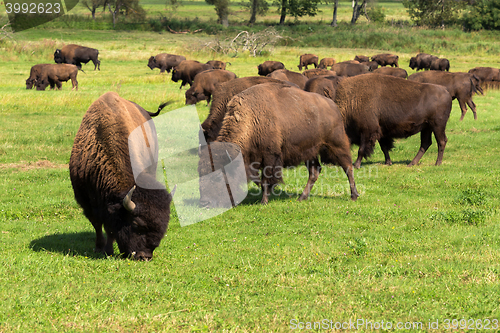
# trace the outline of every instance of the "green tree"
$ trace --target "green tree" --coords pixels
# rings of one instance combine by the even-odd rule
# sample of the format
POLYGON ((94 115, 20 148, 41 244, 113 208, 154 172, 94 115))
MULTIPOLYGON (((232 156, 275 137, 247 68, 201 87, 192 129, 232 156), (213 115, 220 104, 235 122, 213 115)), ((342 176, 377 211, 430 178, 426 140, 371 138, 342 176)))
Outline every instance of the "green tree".
POLYGON ((218 23, 223 25, 224 27, 228 27, 229 6, 230 0, 205 0, 208 4, 213 5, 215 6, 215 10, 218 17, 218 23))
POLYGON ((364 9, 366 14, 366 8, 367 0, 360 1, 356 0, 353 0, 353 13, 351 21, 351 24, 355 24, 361 13, 361 10, 364 9))
POLYGON ((316 16, 318 9, 318 4, 321 0, 282 0, 279 2, 275 2, 279 7, 279 9, 281 12, 279 25, 283 25, 288 14, 295 17, 295 18, 305 16, 316 16))
POLYGON ((146 18, 146 13, 144 9, 140 5, 138 0, 107 0, 104 2, 104 6, 107 6, 111 15, 112 15, 113 28, 115 28, 116 21, 119 16, 125 16, 137 21, 142 21, 146 18))
POLYGON ((443 27, 448 24, 452 24, 458 22, 458 18, 461 10, 465 8, 469 2, 469 0, 403 0, 403 5, 408 9, 408 13, 410 17, 418 26, 443 27))
POLYGON ((251 16, 249 21, 249 25, 255 23, 257 14, 258 15, 262 15, 264 14, 268 11, 269 7, 269 6, 266 0, 251 0, 250 3, 251 16))
POLYGON ((81 3, 90 11, 92 15, 92 19, 96 20, 95 19, 95 14, 97 9, 101 6, 103 6, 105 1, 103 0, 82 0, 81 3))
POLYGON ((500 0, 478 0, 470 7, 470 11, 464 15, 463 22, 464 28, 467 30, 478 30, 482 29, 491 30, 500 30, 500 0))

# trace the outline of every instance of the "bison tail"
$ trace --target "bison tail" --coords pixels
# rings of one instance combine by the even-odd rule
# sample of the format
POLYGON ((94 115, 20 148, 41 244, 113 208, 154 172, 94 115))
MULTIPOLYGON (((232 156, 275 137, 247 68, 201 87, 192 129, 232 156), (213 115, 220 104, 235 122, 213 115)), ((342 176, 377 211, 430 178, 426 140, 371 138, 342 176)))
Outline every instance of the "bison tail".
POLYGON ((173 101, 167 101, 167 102, 160 104, 158 108, 157 112, 153 113, 148 111, 148 113, 151 117, 155 117, 159 115, 159 114, 165 106, 166 106, 173 103, 173 101))

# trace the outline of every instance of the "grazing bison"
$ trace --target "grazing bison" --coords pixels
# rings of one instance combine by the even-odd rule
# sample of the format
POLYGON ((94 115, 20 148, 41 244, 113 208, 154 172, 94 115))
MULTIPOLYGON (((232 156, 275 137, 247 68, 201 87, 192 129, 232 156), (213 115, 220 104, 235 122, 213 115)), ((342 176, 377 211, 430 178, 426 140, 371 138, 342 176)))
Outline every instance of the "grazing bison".
POLYGON ((213 66, 207 64, 203 64, 197 61, 193 60, 183 60, 179 65, 174 67, 172 71, 172 81, 177 82, 180 80, 182 81, 181 85, 179 89, 181 89, 187 82, 191 86, 196 75, 201 72, 206 70, 213 69, 213 66))
POLYGON ((199 99, 198 95, 204 95, 207 101, 207 105, 209 103, 216 84, 226 82, 231 80, 236 79, 236 75, 229 71, 218 69, 210 69, 197 74, 191 87, 191 88, 186 91, 186 104, 196 104, 192 102, 193 98, 199 99), (191 96, 189 100, 187 96, 191 96))
POLYGON ((65 82, 71 79, 72 83, 72 90, 78 90, 78 83, 77 79, 78 70, 77 66, 69 64, 50 64, 42 68, 39 78, 36 83, 36 90, 45 90, 49 84, 52 90, 56 86, 60 90, 62 86, 61 82, 65 82))
POLYGON ((287 70, 288 69, 281 69, 279 70, 273 71, 273 72, 267 75, 267 77, 289 82, 297 85, 299 88, 304 89, 306 81, 309 79, 304 75, 300 73, 287 70))
POLYGON ((235 79, 228 82, 222 83, 216 86, 212 94, 213 98, 208 117, 204 121, 201 126, 206 141, 210 142, 215 140, 222 125, 223 120, 227 110, 227 104, 231 99, 234 96, 252 86, 265 83, 280 83, 284 85, 292 85, 286 82, 268 77, 257 76, 255 77, 247 77, 235 79))
POLYGON ((257 66, 258 70, 258 75, 262 76, 266 76, 276 70, 281 69, 285 69, 285 65, 281 62, 273 61, 265 61, 265 62, 257 66))
POLYGON ((354 60, 360 62, 358 63, 362 63, 369 62, 370 60, 368 56, 360 55, 356 55, 354 59, 354 60))
POLYGON ((303 67, 305 67, 306 71, 308 69, 308 65, 314 65, 315 68, 319 67, 318 66, 318 56, 317 56, 313 54, 304 54, 300 56, 299 63, 298 67, 301 72, 303 67))
POLYGON ((26 81, 26 89, 32 89, 34 85, 35 86, 41 75, 42 71, 43 68, 48 65, 53 65, 51 64, 38 64, 31 67, 30 74, 29 78, 26 81))
POLYGON ((369 72, 369 68, 366 65, 357 63, 350 63, 342 62, 344 63, 339 63, 335 64, 332 68, 332 70, 336 72, 338 76, 344 76, 349 77, 357 75, 364 74, 369 72))
POLYGON ((438 157, 435 165, 441 165, 447 140, 445 130, 452 106, 451 96, 445 88, 439 85, 425 84, 385 75, 367 74, 344 79, 339 84, 337 88, 335 102, 343 116, 347 134, 352 144, 359 145, 358 157, 353 166, 359 168, 361 164, 361 160, 370 156, 378 139, 385 158, 386 165, 392 164, 389 153, 393 146, 394 138, 406 138, 421 131, 421 146, 416 156, 407 166, 412 166, 417 164, 432 142, 432 133, 434 133, 438 146, 438 157))
POLYGON ((378 54, 371 57, 371 61, 376 61, 381 67, 390 65, 392 67, 399 67, 398 62, 399 57, 397 55, 389 54, 378 54))
POLYGON ((327 67, 331 67, 330 68, 336 63, 336 60, 333 58, 322 58, 319 63, 318 68, 323 69, 327 69, 327 67))
POLYGON ((496 68, 488 67, 475 67, 467 72, 477 76, 480 80, 482 85, 485 89, 490 87, 492 88, 496 88, 500 87, 500 69, 496 68))
POLYGON ((445 71, 449 71, 450 67, 450 64, 448 59, 443 58, 440 58, 432 60, 430 67, 430 70, 445 71))
POLYGON ((95 101, 86 112, 75 138, 69 164, 70 176, 76 200, 96 231, 95 251, 113 255, 113 243, 115 239, 121 253, 134 259, 151 260, 154 249, 158 247, 167 229, 170 215, 170 203, 172 198, 163 185, 155 181, 156 163, 150 164, 145 160, 148 171, 140 174, 135 180, 129 153, 135 148, 140 155, 144 147, 136 143, 130 147, 129 136, 137 127, 142 127, 142 133, 152 159, 155 149, 156 131, 150 117, 158 115, 163 105, 153 114, 148 112, 138 105, 122 98, 113 92, 108 92, 95 101), (102 232, 103 226, 107 236, 107 241, 102 232))
POLYGON ((176 66, 177 66, 183 61, 187 59, 183 56, 165 53, 161 53, 155 56, 151 56, 148 61, 148 67, 152 70, 155 68, 159 68, 161 73, 165 72, 170 73, 170 70, 176 66))
POLYGON ((90 61, 92 61, 95 67, 94 70, 100 70, 100 62, 98 59, 99 51, 96 49, 78 45, 74 44, 68 44, 60 49, 56 49, 54 56, 54 61, 58 64, 66 63, 67 64, 72 64, 77 66, 80 71, 82 67, 82 63, 86 64, 90 61))
POLYGON ((415 69, 418 71, 422 69, 427 70, 429 70, 431 66, 432 61, 438 59, 438 57, 428 54, 424 53, 420 53, 415 57, 410 58, 410 61, 409 66, 411 69, 415 69))
POLYGON ((307 81, 304 89, 305 91, 317 93, 330 99, 335 100, 336 92, 337 87, 339 83, 344 77, 334 76, 317 76, 312 78, 307 81))
POLYGON ((213 66, 214 69, 218 69, 225 70, 226 68, 226 64, 232 65, 228 62, 225 62, 217 60, 211 60, 207 62, 207 64, 213 66))
MULTIPOLYGON (((278 183, 283 182, 282 177, 283 168, 298 165, 304 161, 309 173, 309 178, 304 190, 298 199, 299 201, 307 199, 313 186, 321 171, 319 160, 320 151, 343 168, 349 180, 352 201, 359 197, 356 189, 348 139, 345 133, 342 117, 333 101, 317 94, 306 92, 298 88, 279 84, 270 83, 253 86, 233 97, 227 106, 228 110, 216 141, 236 144, 241 150, 248 179, 260 185, 263 192, 261 203, 267 204, 270 193, 278 183), (259 179, 259 169, 262 173, 259 179)), ((207 149, 200 151, 200 160, 198 169, 200 176, 200 205, 210 207, 219 205, 220 201, 216 200, 217 186, 202 176, 212 172, 211 160, 207 149)), ((214 160, 213 164, 216 169, 222 167, 214 160)))
POLYGON ((453 73, 437 71, 429 71, 425 72, 413 73, 408 79, 416 82, 436 84, 443 86, 447 89, 453 99, 457 99, 459 103, 462 112, 460 120, 462 121, 467 111, 467 104, 474 114, 474 119, 477 119, 476 106, 472 99, 473 93, 479 93, 483 94, 483 91, 481 87, 479 78, 473 74, 468 73, 456 72, 453 73))
POLYGON ((336 75, 338 74, 334 71, 325 69, 316 68, 314 69, 307 70, 301 73, 308 78, 308 79, 316 76, 327 75, 336 75))
POLYGON ((378 74, 389 75, 402 78, 405 79, 409 76, 408 75, 407 71, 401 68, 389 67, 382 67, 373 71, 374 74, 378 74))
POLYGON ((375 61, 369 61, 367 62, 363 62, 362 64, 368 67, 369 71, 373 71, 372 72, 378 68, 379 66, 379 64, 375 61))

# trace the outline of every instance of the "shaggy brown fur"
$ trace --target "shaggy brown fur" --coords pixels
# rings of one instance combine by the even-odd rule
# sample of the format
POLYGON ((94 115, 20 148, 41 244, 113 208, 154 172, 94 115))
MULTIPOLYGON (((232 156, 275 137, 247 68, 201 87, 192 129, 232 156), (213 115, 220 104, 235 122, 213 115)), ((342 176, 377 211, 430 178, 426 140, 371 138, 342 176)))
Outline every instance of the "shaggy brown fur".
MULTIPOLYGON (((349 180, 352 201, 357 199, 358 195, 355 185, 348 138, 345 133, 342 117, 333 101, 317 94, 306 92, 298 88, 271 83, 253 86, 233 97, 228 104, 228 111, 216 142, 228 142, 240 146, 248 179, 260 184, 263 191, 262 204, 266 204, 271 191, 277 183, 282 182, 283 167, 296 166, 304 161, 309 172, 309 179, 298 201, 307 199, 312 188, 320 173, 319 152, 323 151, 344 169, 349 180)), ((200 202, 204 205, 211 205, 215 187, 200 178, 200 202)), ((210 160, 205 153, 200 159, 199 171, 201 176, 211 172, 210 160)))
POLYGON ((304 66, 306 70, 308 69, 308 65, 314 65, 315 68, 319 67, 318 66, 318 56, 313 54, 302 54, 299 59, 299 63, 298 67, 301 72, 302 70, 302 69, 304 66))
POLYGON ((159 68, 161 73, 165 72, 170 73, 170 70, 176 66, 177 66, 183 61, 187 59, 183 56, 165 53, 161 53, 155 56, 151 56, 148 61, 148 67, 152 70, 155 68, 159 68))
POLYGON ((418 71, 422 69, 428 70, 431 66, 432 61, 438 59, 438 57, 428 54, 424 53, 420 53, 410 59, 409 67, 412 69, 416 69, 418 71))
POLYGON ((205 139, 208 142, 214 141, 216 138, 222 125, 223 120, 227 110, 227 104, 233 96, 252 86, 265 83, 279 83, 285 85, 291 85, 286 82, 268 77, 262 77, 247 77, 235 79, 228 82, 223 83, 216 86, 212 94, 213 98, 208 117, 201 125, 205 139))
POLYGON ((281 69, 272 72, 266 76, 268 77, 284 81, 290 82, 297 85, 299 88, 304 89, 306 81, 309 79, 304 75, 300 73, 287 70, 288 69, 281 69))
POLYGON ((448 59, 442 58, 438 58, 440 59, 435 59, 431 62, 430 69, 430 70, 443 71, 449 71, 450 67, 450 64, 448 59))
POLYGON ((228 62, 225 62, 217 60, 211 60, 207 62, 207 64, 213 66, 214 69, 218 69, 225 70, 226 68, 226 64, 232 65, 228 62))
POLYGON ((72 83, 72 90, 78 90, 78 83, 77 79, 78 70, 77 66, 69 64, 50 64, 42 68, 41 73, 37 81, 36 86, 37 90, 45 90, 49 84, 52 90, 56 86, 60 90, 62 86, 61 82, 65 82, 71 79, 72 83))
POLYGON ((327 67, 330 67, 331 70, 331 68, 336 62, 337 61, 333 58, 322 58, 320 61, 318 68, 323 69, 327 69, 327 67))
POLYGON ((392 67, 399 67, 398 62, 399 57, 397 55, 389 54, 379 54, 371 57, 371 61, 375 61, 381 66, 386 66, 390 65, 392 67))
POLYGON ((56 49, 54 56, 54 61, 59 64, 63 63, 76 65, 81 71, 82 65, 81 63, 87 64, 91 60, 95 66, 94 71, 97 67, 100 71, 100 62, 98 59, 99 51, 96 49, 78 45, 74 44, 69 44, 60 49, 56 49))
POLYGON ((333 66, 332 69, 336 72, 338 76, 344 76, 349 77, 357 75, 364 74, 369 72, 369 68, 365 65, 364 64, 348 63, 344 62, 342 63, 338 63, 333 66))
POLYGON ((500 68, 484 67, 476 67, 468 71, 468 72, 477 76, 481 80, 481 84, 484 89, 491 88, 496 88, 496 89, 500 88, 500 68))
POLYGON ((195 97, 199 95, 204 95, 208 105, 209 101, 210 103, 212 93, 215 89, 215 85, 221 83, 236 79, 236 75, 230 71, 218 69, 210 69, 197 74, 191 87, 186 93, 186 104, 196 104, 194 103, 190 103, 191 99, 188 99, 188 95, 189 96, 195 97))
POLYGON ((452 103, 451 97, 446 88, 438 85, 419 83, 385 75, 367 74, 344 79, 337 87, 335 102, 343 116, 347 134, 352 144, 359 145, 358 157, 354 165, 356 169, 360 167, 362 159, 370 156, 378 139, 385 158, 386 165, 392 164, 389 153, 393 146, 394 138, 405 138, 421 132, 421 145, 417 154, 408 166, 417 164, 425 152, 432 143, 432 132, 436 138, 438 145, 438 157, 435 165, 441 165, 447 139, 445 132, 446 125, 451 111, 452 103))
POLYGON ((358 63, 362 63, 369 62, 370 60, 368 56, 360 55, 356 55, 354 59, 354 60, 360 62, 358 63))
POLYGON ((275 61, 265 61, 265 62, 257 66, 259 76, 266 76, 276 70, 281 69, 285 69, 285 65, 281 62, 275 61))
POLYGON ((142 179, 150 184, 159 185, 148 189, 137 186, 131 198, 136 209, 123 203, 125 197, 135 184, 129 153, 128 135, 142 124, 144 133, 150 141, 156 134, 153 128, 145 124, 151 119, 151 114, 135 103, 123 99, 113 92, 108 92, 95 101, 86 112, 75 138, 69 164, 70 176, 76 200, 83 209, 85 215, 91 222, 96 232, 96 252, 104 252, 109 255, 113 255, 113 243, 116 239, 121 253, 139 259, 150 260, 154 249, 159 246, 169 223, 171 195, 153 178, 156 172, 156 164, 152 165, 149 171, 142 179), (107 241, 102 232, 103 226, 107 236, 107 241))
POLYGON ((53 65, 51 64, 38 64, 31 67, 30 74, 29 78, 26 81, 26 89, 32 89, 34 85, 35 86, 41 75, 43 67, 47 66, 48 65, 53 65))
POLYGON ((319 76, 311 78, 307 81, 304 90, 309 92, 313 92, 329 98, 335 101, 336 91, 337 87, 339 83, 344 77, 334 76, 319 76))
POLYGON ((325 69, 315 68, 317 69, 312 69, 304 71, 305 72, 301 73, 309 79, 316 76, 327 75, 336 75, 338 74, 334 71, 325 69))
POLYGON ((476 93, 484 94, 481 87, 479 78, 473 74, 460 72, 453 72, 453 73, 438 71, 427 71, 412 74, 408 79, 418 82, 436 84, 444 86, 448 91, 453 99, 457 99, 459 103, 462 112, 460 120, 462 121, 467 111, 467 104, 472 111, 475 119, 477 119, 476 106, 471 97, 476 93))
POLYGON ((172 81, 177 82, 180 80, 182 81, 180 88, 181 90, 184 85, 188 84, 191 86, 196 75, 201 72, 206 70, 213 69, 213 66, 207 64, 203 64, 197 61, 193 60, 183 60, 179 65, 174 67, 172 71, 172 81))
POLYGON ((402 78, 404 79, 408 78, 408 74, 407 71, 401 68, 389 67, 383 67, 373 70, 373 74, 378 74, 389 75, 402 78))

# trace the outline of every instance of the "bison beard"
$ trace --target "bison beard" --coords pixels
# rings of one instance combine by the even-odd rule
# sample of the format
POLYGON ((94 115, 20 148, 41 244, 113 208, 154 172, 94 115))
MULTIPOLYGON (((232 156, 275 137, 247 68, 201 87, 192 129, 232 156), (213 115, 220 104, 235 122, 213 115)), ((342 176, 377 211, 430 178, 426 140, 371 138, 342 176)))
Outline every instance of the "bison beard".
MULTIPOLYGON (((233 97, 227 106, 228 110, 216 141, 233 143, 240 147, 248 179, 260 185, 263 191, 262 204, 266 204, 272 188, 282 181, 282 168, 292 166, 296 166, 304 161, 309 172, 309 179, 298 201, 307 199, 314 184, 322 168, 319 162, 319 154, 326 155, 344 169, 349 181, 352 201, 357 199, 358 195, 355 185, 348 138, 345 133, 341 115, 332 101, 317 94, 306 92, 298 88, 274 83, 253 86, 233 97), (268 96, 264 100, 261 96, 268 96)), ((214 199, 213 184, 204 181, 206 175, 212 172, 212 163, 206 152, 201 152, 199 165, 200 183, 200 204, 207 206, 217 206, 218 201, 214 199)))
POLYGON ((407 166, 416 165, 432 143, 432 133, 434 133, 438 146, 438 157, 435 165, 441 165, 447 140, 445 129, 451 110, 451 97, 446 88, 437 85, 425 84, 385 75, 373 74, 366 74, 344 79, 338 84, 335 100, 343 116, 348 137, 353 144, 359 145, 358 157, 353 167, 360 168, 362 158, 370 157, 377 139, 385 156, 385 163, 388 165, 392 164, 389 153, 393 146, 394 138, 405 138, 421 132, 421 146, 416 156, 407 166))
POLYGON ((76 135, 69 163, 70 176, 76 200, 83 209, 84 214, 91 222, 96 232, 95 252, 103 252, 109 255, 113 255, 113 242, 116 240, 121 253, 136 259, 149 260, 166 232, 169 220, 171 196, 161 184, 147 174, 144 175, 146 183, 160 185, 155 189, 143 188, 135 183, 129 152, 128 136, 133 130, 149 121, 153 115, 157 115, 163 106, 154 114, 148 112, 136 104, 120 98, 118 94, 109 92, 103 95, 90 106, 76 135), (107 241, 102 232, 103 226, 107 236, 107 241))

